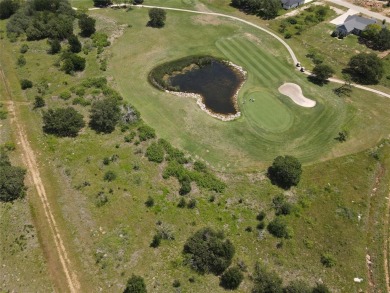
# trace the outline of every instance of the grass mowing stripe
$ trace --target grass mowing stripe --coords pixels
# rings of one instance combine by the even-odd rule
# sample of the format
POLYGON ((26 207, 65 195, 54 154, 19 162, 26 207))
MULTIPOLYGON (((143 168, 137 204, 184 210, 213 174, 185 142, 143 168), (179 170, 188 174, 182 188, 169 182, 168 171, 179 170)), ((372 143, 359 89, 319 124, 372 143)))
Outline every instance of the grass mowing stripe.
POLYGON ((264 65, 262 69, 259 65, 259 62, 262 66, 263 65, 263 61, 260 57, 259 61, 250 54, 244 50, 243 49, 237 42, 233 40, 229 40, 230 42, 230 46, 236 50, 240 55, 240 56, 244 57, 247 62, 247 63, 251 64, 251 66, 257 70, 255 71, 267 77, 267 81, 271 80, 276 82, 277 78, 276 77, 272 75, 265 64, 264 65))
MULTIPOLYGON (((250 54, 250 55, 255 57, 256 63, 267 69, 266 70, 273 76, 275 80, 281 80, 282 76, 286 75, 287 71, 285 66, 278 61, 275 62, 274 57, 266 53, 260 48, 255 45, 249 41, 241 38, 237 38, 238 43, 245 49, 246 54, 250 54)), ((291 70, 288 71, 291 72, 291 70)))
POLYGON ((217 48, 221 50, 228 58, 239 61, 238 63, 243 66, 245 70, 247 70, 249 74, 253 74, 256 78, 258 78, 260 82, 265 83, 270 77, 264 73, 260 72, 245 58, 234 49, 226 43, 222 43, 218 41, 217 44, 217 48))
POLYGON ((262 62, 266 64, 267 69, 280 79, 283 77, 287 77, 291 75, 291 68, 286 66, 286 63, 282 62, 274 56, 265 52, 261 47, 257 46, 249 40, 241 38, 241 42, 242 46, 246 48, 251 54, 259 56, 259 58, 262 62))

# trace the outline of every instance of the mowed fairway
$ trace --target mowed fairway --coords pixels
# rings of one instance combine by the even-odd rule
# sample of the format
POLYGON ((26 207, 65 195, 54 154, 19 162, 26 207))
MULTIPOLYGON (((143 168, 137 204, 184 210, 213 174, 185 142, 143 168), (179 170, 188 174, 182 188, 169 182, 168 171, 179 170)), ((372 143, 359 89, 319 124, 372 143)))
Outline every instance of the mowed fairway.
POLYGON ((185 12, 168 11, 166 26, 161 29, 146 28, 148 9, 135 8, 130 12, 105 10, 93 11, 93 14, 114 19, 120 24, 127 24, 131 25, 113 45, 108 73, 114 77, 118 89, 125 98, 139 109, 144 120, 157 130, 158 135, 167 139, 176 146, 204 159, 220 170, 249 170, 265 166, 277 155, 290 154, 296 156, 306 163, 320 159, 343 155, 370 147, 389 132, 386 111, 390 111, 389 100, 356 90, 349 99, 341 98, 332 93, 335 86, 331 84, 320 87, 309 82, 303 74, 295 70, 284 47, 270 36, 247 26, 220 17, 197 15, 185 12), (207 54, 225 58, 243 67, 248 73, 248 78, 239 94, 239 105, 243 115, 238 120, 231 122, 223 122, 209 116, 197 106, 195 100, 171 95, 157 90, 147 82, 147 77, 151 69, 159 64, 189 55, 207 54), (280 94, 277 89, 285 82, 292 82, 300 85, 305 96, 316 101, 317 105, 313 108, 303 108, 295 104, 288 98, 280 94), (348 128, 352 139, 341 146, 334 138, 343 128, 348 128), (256 92, 255 102, 249 103, 250 94, 256 92), (364 103, 368 99, 376 102, 369 104, 364 103), (357 139, 363 134, 366 140, 357 139), (260 101, 265 97, 263 105, 260 101))

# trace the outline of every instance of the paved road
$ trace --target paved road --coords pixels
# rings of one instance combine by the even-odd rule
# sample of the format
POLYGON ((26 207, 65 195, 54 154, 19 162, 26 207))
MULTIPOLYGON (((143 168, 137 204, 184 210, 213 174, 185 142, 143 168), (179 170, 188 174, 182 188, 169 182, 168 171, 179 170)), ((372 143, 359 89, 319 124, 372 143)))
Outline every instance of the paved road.
POLYGON ((334 3, 338 5, 346 7, 354 10, 358 12, 377 19, 381 20, 386 19, 386 22, 390 23, 390 17, 387 17, 379 13, 373 12, 367 9, 360 6, 358 6, 343 0, 326 0, 326 1, 334 3))

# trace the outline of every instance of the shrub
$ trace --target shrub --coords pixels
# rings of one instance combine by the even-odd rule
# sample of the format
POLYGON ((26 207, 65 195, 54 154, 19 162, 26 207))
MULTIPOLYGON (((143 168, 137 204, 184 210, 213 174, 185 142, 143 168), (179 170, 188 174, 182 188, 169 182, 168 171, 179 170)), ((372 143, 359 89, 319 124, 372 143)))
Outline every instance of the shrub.
POLYGON ((59 97, 64 100, 67 100, 71 98, 71 93, 69 91, 65 91, 61 93, 60 93, 59 97))
POLYGON ((110 98, 106 98, 103 100, 97 101, 93 103, 90 112, 90 122, 89 124, 91 128, 97 132, 110 133, 115 130, 115 128, 120 118, 120 109, 117 100, 110 98))
POLYGON ((263 211, 261 211, 256 217, 257 220, 262 221, 265 219, 266 215, 267 214, 263 211))
POLYGON ((267 228, 270 233, 276 237, 281 238, 285 238, 287 239, 292 237, 292 232, 287 225, 287 223, 285 219, 280 217, 277 217, 271 221, 268 225, 267 228))
POLYGON ((312 293, 312 289, 310 287, 306 282, 299 280, 294 280, 289 283, 289 285, 284 289, 283 293, 312 293))
POLYGON ((241 271, 238 267, 232 267, 225 271, 222 275, 220 279, 220 286, 221 286, 226 289, 233 290, 238 288, 242 281, 244 277, 241 271))
POLYGON ((1 1, 0 2, 0 19, 6 19, 10 17, 18 10, 19 6, 19 2, 14 0, 3 0, 1 1))
POLYGON ((278 195, 273 198, 273 206, 275 210, 275 214, 278 215, 287 215, 291 213, 293 206, 292 204, 287 202, 285 196, 282 194, 278 195))
POLYGON ((301 174, 302 174, 302 169, 301 164, 297 158, 290 156, 279 156, 273 160, 273 164, 268 169, 268 176, 273 184, 275 184, 284 189, 288 189, 292 186, 296 186, 299 183, 301 174))
POLYGON ((100 48, 106 47, 110 45, 110 42, 108 41, 108 37, 107 35, 103 33, 97 32, 98 33, 94 33, 91 37, 94 46, 100 48))
POLYGON ((179 280, 174 280, 173 284, 171 285, 175 288, 177 288, 181 286, 181 284, 179 280))
POLYGON ((19 167, 12 166, 9 160, 8 156, 5 152, 0 150, 0 201, 4 202, 8 202, 13 201, 23 196, 25 190, 24 179, 26 172, 25 170, 19 167))
POLYGON ((190 199, 190 200, 187 205, 187 208, 192 209, 194 209, 196 207, 196 203, 197 203, 195 199, 194 198, 190 199))
POLYGON ((140 141, 145 141, 149 139, 155 138, 156 137, 155 130, 149 126, 147 125, 143 125, 138 128, 138 133, 140 141))
POLYGON ((77 37, 78 36, 72 35, 71 34, 68 38, 69 50, 73 53, 77 53, 81 52, 82 47, 81 43, 77 37))
POLYGON ((148 196, 148 198, 145 203, 146 206, 149 207, 153 207, 154 205, 154 199, 150 196, 148 196))
POLYGON ((51 39, 53 40, 49 40, 50 50, 49 48, 49 53, 53 55, 59 53, 61 50, 61 44, 59 40, 57 39, 51 39))
POLYGON ((160 163, 164 160, 164 155, 165 155, 163 147, 159 144, 155 142, 154 142, 147 148, 146 153, 146 155, 149 161, 160 163))
POLYGON ((321 262, 324 266, 328 268, 332 267, 336 265, 336 261, 334 257, 331 254, 325 253, 321 255, 321 262))
POLYGON ((325 284, 318 284, 313 288, 312 293, 331 293, 331 292, 325 284))
POLYGON ((197 162, 194 162, 194 166, 193 167, 195 171, 206 173, 207 171, 207 167, 205 163, 199 161, 195 161, 197 162))
POLYGON ((182 199, 181 197, 177 206, 180 208, 184 208, 186 205, 186 201, 182 196, 182 199))
POLYGON ((131 278, 128 279, 125 290, 124 289, 123 293, 147 293, 146 286, 143 278, 139 276, 137 276, 133 274, 131 278))
POLYGON ((264 267, 257 263, 255 267, 255 271, 253 275, 254 289, 253 287, 252 293, 264 293, 268 292, 277 293, 283 293, 282 284, 282 280, 275 272, 271 272, 267 271, 264 267))
POLYGON ((26 60, 24 56, 25 55, 20 55, 17 60, 17 65, 20 67, 24 67, 22 66, 26 65, 26 60))
POLYGON ((179 192, 180 195, 184 195, 188 194, 191 190, 191 181, 188 176, 185 178, 189 178, 184 180, 180 181, 181 185, 179 192))
POLYGON ((260 221, 258 225, 257 224, 257 229, 262 230, 265 228, 265 224, 264 221, 260 221))
POLYGON ((19 50, 21 54, 24 54, 28 51, 29 47, 27 44, 23 44, 20 48, 20 50, 19 50))
POLYGON ((34 87, 33 86, 33 85, 32 81, 26 79, 22 79, 20 82, 21 88, 23 90, 30 88, 34 87))
POLYGON ((131 132, 130 133, 130 134, 125 136, 124 139, 125 142, 131 142, 134 138, 136 135, 137 134, 133 131, 131 132))
POLYGON ((78 23, 80 30, 81 30, 80 35, 84 37, 90 37, 96 31, 95 26, 96 20, 93 18, 85 14, 82 14, 79 19, 78 23))
POLYGON ((81 71, 85 70, 86 62, 85 58, 81 57, 76 54, 69 52, 64 52, 61 57, 62 61, 63 61, 61 69, 66 73, 69 74, 73 71, 81 71))
POLYGON ((210 272, 217 275, 221 274, 230 265, 235 252, 233 244, 228 240, 226 240, 222 232, 217 232, 210 228, 203 228, 198 231, 186 241, 183 252, 187 257, 192 268, 200 273, 208 273, 210 272))
POLYGON ((43 97, 41 96, 36 96, 35 99, 34 104, 34 108, 40 108, 45 106, 45 101, 43 97))
POLYGON ((49 109, 43 113, 43 128, 44 132, 58 136, 63 137, 68 136, 73 137, 77 135, 81 128, 85 127, 85 123, 81 114, 77 112, 74 108, 70 107, 66 108, 49 109))
POLYGON ((96 201, 95 203, 97 207, 100 207, 104 205, 108 202, 108 198, 104 192, 99 192, 97 196, 96 197, 96 201))
POLYGON ((103 178, 104 180, 109 182, 114 181, 117 177, 116 173, 112 171, 108 171, 104 174, 104 178, 103 178))
POLYGON ((160 234, 155 234, 152 241, 150 245, 150 247, 157 248, 159 245, 160 247, 162 237, 161 236, 160 234))

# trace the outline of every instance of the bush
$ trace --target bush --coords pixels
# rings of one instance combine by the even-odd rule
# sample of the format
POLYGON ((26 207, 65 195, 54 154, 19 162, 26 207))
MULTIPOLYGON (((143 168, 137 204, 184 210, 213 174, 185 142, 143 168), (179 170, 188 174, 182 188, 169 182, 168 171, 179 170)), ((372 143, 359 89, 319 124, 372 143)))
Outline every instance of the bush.
POLYGON ((181 197, 177 206, 180 208, 184 208, 186 205, 187 204, 185 199, 182 197, 182 199, 181 197))
POLYGON ((186 178, 180 181, 181 185, 179 192, 180 195, 184 195, 188 194, 191 190, 191 181, 189 177, 187 176, 183 178, 186 178))
POLYGON ((58 136, 63 137, 67 136, 71 137, 75 137, 78 133, 85 125, 83 118, 83 116, 79 113, 72 107, 64 108, 50 109, 43 113, 43 128, 44 132, 58 136))
POLYGON ((160 247, 162 237, 161 236, 160 234, 155 234, 152 241, 150 245, 150 247, 157 248, 159 245, 160 247))
POLYGON ((197 203, 195 199, 194 198, 190 199, 190 200, 187 205, 187 208, 192 209, 194 209, 196 207, 196 203, 197 203))
POLYGON ((13 201, 23 196, 25 190, 24 179, 26 172, 25 170, 19 167, 12 166, 9 160, 8 156, 4 151, 0 151, 0 201, 4 202, 8 202, 13 201))
POLYGON ((62 92, 59 96, 60 98, 64 100, 69 100, 67 99, 71 98, 71 93, 69 91, 66 91, 62 92))
POLYGON ((120 109, 117 100, 110 98, 106 98, 102 100, 93 103, 90 112, 90 122, 89 124, 92 129, 99 133, 110 133, 115 130, 115 128, 120 118, 120 109))
POLYGON ((279 156, 273 160, 273 164, 268 169, 268 176, 273 184, 277 185, 281 188, 288 189, 292 186, 296 186, 299 183, 301 174, 302 174, 302 169, 301 164, 297 158, 290 156, 279 156))
POLYGON ((258 225, 257 224, 257 229, 262 230, 265 228, 265 224, 264 221, 260 221, 258 225))
POLYGON ((312 290, 308 284, 303 281, 299 280, 294 280, 289 283, 289 284, 283 291, 283 293, 311 293, 312 291, 312 290))
POLYGON ((292 204, 287 202, 285 196, 282 194, 278 195, 273 198, 273 206, 275 210, 275 214, 278 215, 286 215, 290 214, 293 208, 293 206, 292 204))
POLYGON ((149 126, 145 125, 143 125, 138 128, 139 136, 140 141, 145 141, 149 139, 155 138, 156 137, 155 130, 149 126))
POLYGON ((77 37, 78 36, 72 35, 71 34, 68 38, 69 50, 74 53, 78 53, 81 52, 82 47, 81 43, 77 37))
POLYGON ((328 268, 332 267, 336 265, 336 261, 334 257, 332 255, 325 253, 321 255, 321 262, 324 266, 328 268))
POLYGON ((281 238, 285 238, 287 239, 292 237, 292 232, 287 225, 287 223, 285 219, 280 217, 277 217, 271 221, 268 225, 267 228, 270 233, 276 237, 281 238))
POLYGON ((124 139, 125 142, 131 142, 134 138, 136 135, 137 134, 133 131, 131 132, 130 133, 130 134, 125 136, 124 139))
POLYGON ((325 284, 317 284, 316 287, 313 288, 312 293, 331 293, 331 292, 325 284))
POLYGON ((221 286, 225 289, 233 290, 238 288, 242 281, 244 277, 241 271, 238 267, 232 267, 223 273, 220 279, 220 286, 221 286))
POLYGON ((94 33, 91 37, 92 41, 93 41, 93 45, 98 48, 101 48, 109 46, 111 44, 108 40, 108 36, 107 35, 103 33, 97 32, 98 33, 94 33))
POLYGON ((108 202, 108 198, 104 192, 99 192, 97 196, 96 197, 96 201, 95 203, 97 207, 100 207, 104 205, 108 202))
POLYGON ((253 275, 254 289, 253 287, 252 293, 283 293, 282 284, 282 280, 275 272, 271 272, 267 271, 264 267, 257 263, 255 267, 255 271, 253 275))
POLYGON ((206 173, 207 171, 207 167, 205 163, 198 161, 194 162, 194 163, 193 167, 195 171, 206 173))
POLYGON ((45 101, 43 97, 41 96, 37 96, 35 97, 34 106, 35 110, 36 108, 40 108, 45 106, 45 101))
POLYGON ((28 51, 29 47, 27 44, 23 44, 20 48, 20 50, 19 50, 21 54, 24 54, 28 51))
POLYGON ((34 87, 33 86, 33 83, 31 81, 26 79, 22 79, 20 82, 21 88, 23 90, 30 88, 34 87))
POLYGON ((149 207, 153 207, 154 205, 154 199, 150 196, 148 196, 148 198, 145 203, 146 206, 149 207))
POLYGON ((104 175, 103 179, 106 181, 110 182, 115 180, 117 177, 116 173, 112 171, 107 171, 104 175))
POLYGON ((257 220, 262 221, 265 219, 266 215, 267 214, 263 211, 261 211, 256 217, 257 220))
POLYGON ((160 163, 164 160, 164 155, 165 155, 163 147, 159 144, 155 142, 154 142, 147 148, 146 153, 146 157, 147 157, 149 161, 160 163))
POLYGON ((4 0, 0 1, 0 20, 7 19, 13 15, 18 9, 19 7, 19 2, 14 0, 4 0))
POLYGON ((17 60, 17 65, 20 67, 24 67, 22 66, 26 65, 26 60, 24 56, 25 55, 20 55, 17 60))
POLYGON ((224 272, 226 268, 230 265, 235 252, 233 244, 228 240, 226 240, 222 232, 217 232, 210 228, 203 228, 197 232, 186 241, 183 252, 187 257, 192 268, 200 273, 211 273, 218 275, 224 272))
POLYGON ((181 284, 179 280, 174 280, 173 284, 171 285, 175 288, 177 288, 181 286, 181 284))
POLYGON ((69 74, 73 72, 74 71, 81 71, 85 70, 86 62, 85 58, 79 56, 73 53, 69 52, 64 52, 61 57, 61 58, 63 62, 61 69, 66 72, 65 73, 69 74))
POLYGON ((59 40, 57 39, 51 39, 53 40, 49 40, 50 50, 49 48, 49 53, 53 55, 59 53, 61 50, 61 44, 59 40))
POLYGON ((146 286, 143 278, 139 276, 137 276, 133 274, 131 278, 128 279, 125 290, 124 289, 123 293, 147 293, 146 286))
POLYGON ((93 34, 94 34, 96 30, 95 27, 96 20, 93 18, 83 13, 79 19, 78 23, 80 30, 81 30, 80 35, 84 37, 89 37, 93 34))

